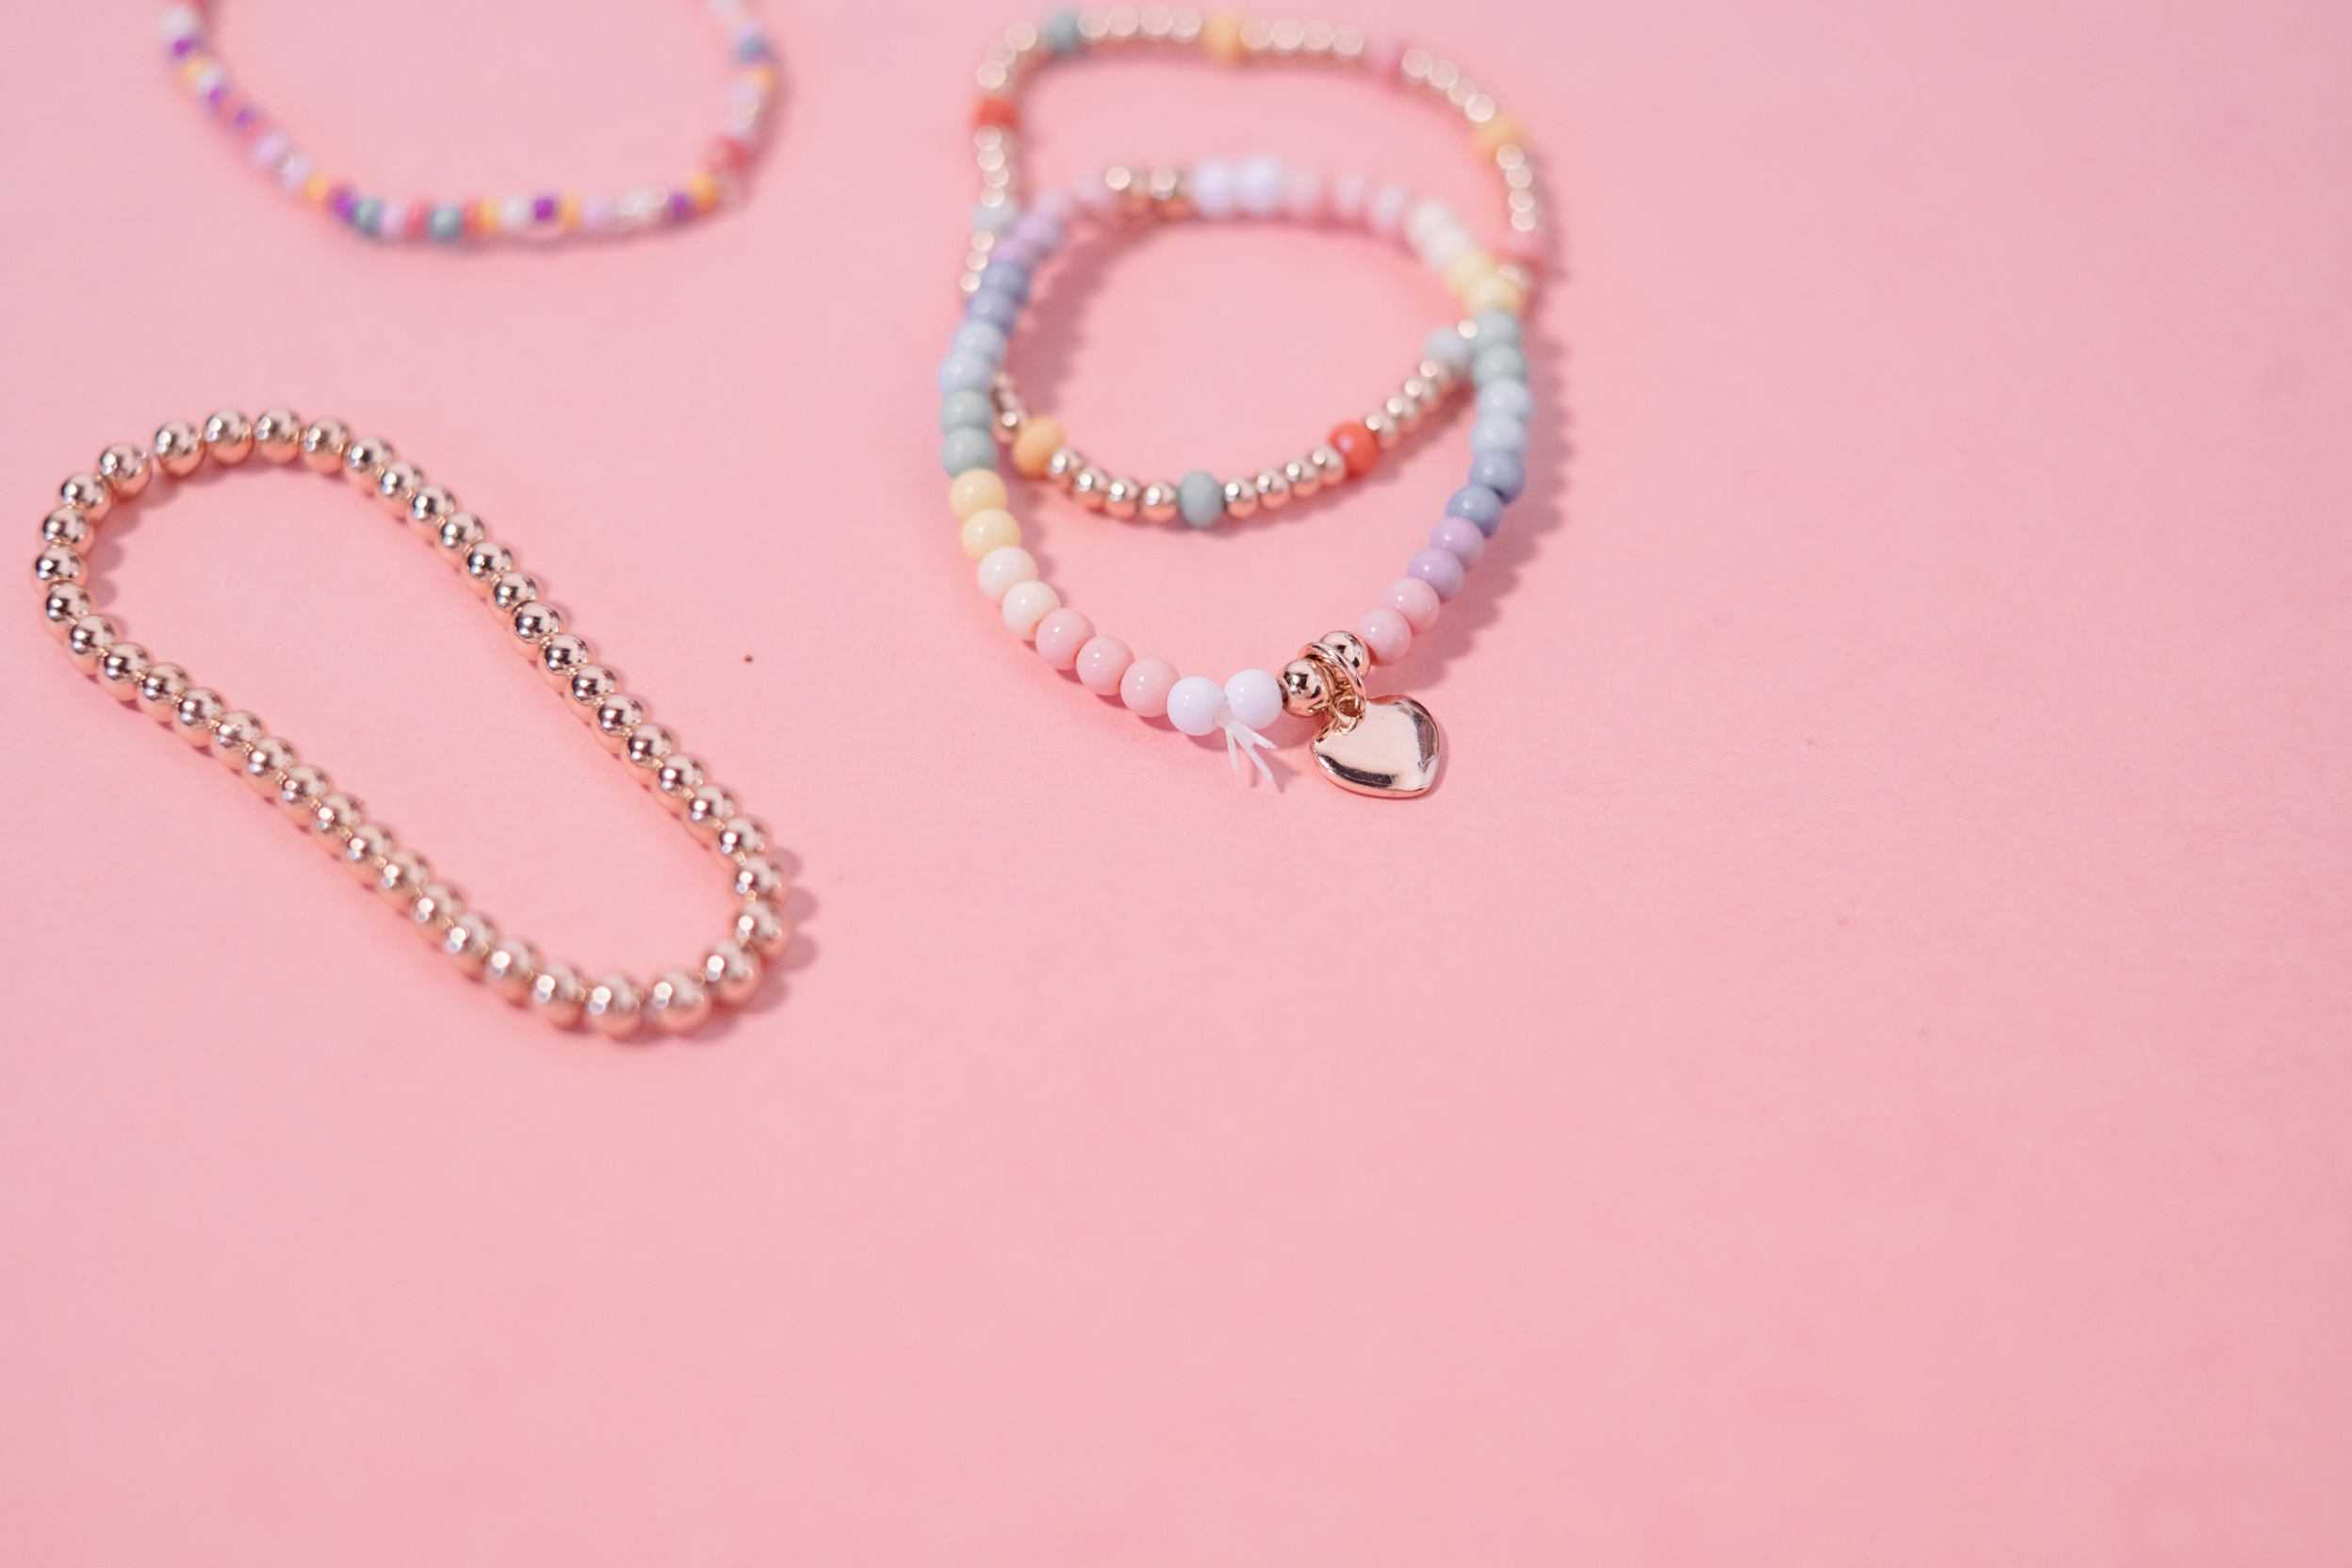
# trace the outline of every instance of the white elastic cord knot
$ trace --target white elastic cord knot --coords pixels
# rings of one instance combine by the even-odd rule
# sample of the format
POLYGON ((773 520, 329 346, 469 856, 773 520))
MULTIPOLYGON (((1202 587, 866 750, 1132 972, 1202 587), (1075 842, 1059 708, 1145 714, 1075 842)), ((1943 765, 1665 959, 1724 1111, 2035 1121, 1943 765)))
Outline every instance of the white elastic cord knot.
POLYGON ((1234 717, 1229 708, 1220 711, 1218 723, 1225 732, 1228 743, 1229 763, 1238 776, 1242 771, 1241 759, 1246 756, 1272 786, 1274 779, 1270 768, 1257 748, 1274 749, 1274 743, 1234 717))

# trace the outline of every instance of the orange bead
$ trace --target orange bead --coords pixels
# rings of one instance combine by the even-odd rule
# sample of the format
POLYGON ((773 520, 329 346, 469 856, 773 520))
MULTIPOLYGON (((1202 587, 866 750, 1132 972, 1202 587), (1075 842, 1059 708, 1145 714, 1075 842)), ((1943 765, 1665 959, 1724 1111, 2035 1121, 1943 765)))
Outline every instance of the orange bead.
POLYGON ((988 127, 1017 128, 1019 123, 1018 106, 1008 100, 985 96, 980 101, 973 116, 975 127, 988 127))
POLYGON ((1332 429, 1327 438, 1329 443, 1345 460, 1348 478, 1358 479, 1372 471, 1379 463, 1380 451, 1377 438, 1369 427, 1360 422, 1343 422, 1332 429))

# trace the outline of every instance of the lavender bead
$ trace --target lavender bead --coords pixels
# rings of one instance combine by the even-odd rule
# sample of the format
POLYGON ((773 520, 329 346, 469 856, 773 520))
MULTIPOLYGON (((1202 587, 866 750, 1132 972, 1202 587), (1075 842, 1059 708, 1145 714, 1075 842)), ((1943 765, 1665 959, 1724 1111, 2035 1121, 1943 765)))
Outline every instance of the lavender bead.
POLYGON ((1271 218, 1282 211, 1288 184, 1288 174, 1281 160, 1268 155, 1257 155, 1245 159, 1237 171, 1237 191, 1239 205, 1244 212, 1254 218, 1271 218))
POLYGON ((1471 361, 1470 369, 1474 382, 1482 388, 1494 381, 1515 381, 1523 383, 1527 380, 1527 365, 1523 354, 1518 349, 1510 347, 1494 347, 1478 351, 1471 361))
POLYGON ((1229 218, 1237 210, 1238 188, 1236 170, 1231 163, 1217 159, 1206 159, 1195 164, 1190 188, 1195 209, 1203 219, 1217 220, 1229 218))
POLYGON ((956 351, 949 354, 941 364, 937 374, 938 390, 943 395, 964 390, 984 390, 992 385, 996 371, 993 364, 978 355, 964 351, 956 351))
POLYGON ((1497 381, 1478 391, 1477 409, 1480 416, 1502 416, 1526 421, 1533 411, 1533 398, 1524 382, 1497 381))
POLYGON ((995 469, 997 463, 997 448, 993 435, 987 430, 969 427, 960 427, 946 432, 940 449, 942 465, 948 474, 954 476, 977 468, 995 469))
POLYGON ((952 352, 968 352, 975 354, 992 364, 1001 364, 1007 351, 1008 339, 1003 330, 986 321, 968 320, 956 333, 952 344, 952 352))
POLYGON ((983 269, 981 274, 981 289, 1010 295, 1018 303, 1026 304, 1032 285, 1028 269, 1019 263, 994 255, 983 269))
POLYGON ((1524 451, 1527 437, 1526 428, 1518 419, 1504 416, 1487 416, 1478 419, 1471 432, 1470 448, 1474 454, 1500 451, 1517 454, 1524 451))
POLYGON ((1408 575, 1427 581, 1442 600, 1450 599, 1461 588, 1464 580, 1464 570, 1461 559, 1447 549, 1429 548, 1419 552, 1409 561, 1406 569, 1408 575))
POLYGON ((1474 457, 1469 477, 1474 484, 1482 485, 1507 502, 1516 498, 1526 483, 1524 465, 1516 454, 1492 450, 1474 457))
POLYGON ((990 398, 985 393, 974 390, 962 390, 948 395, 942 401, 939 417, 942 433, 964 427, 990 431, 996 424, 997 411, 990 398))
POLYGON ((1002 293, 984 288, 970 301, 967 309, 967 319, 985 321, 1008 334, 1017 325, 1021 313, 1020 302, 1002 293))
POLYGON ((1047 213, 1032 210, 1023 215, 1013 230, 1012 241, 1024 247, 1040 260, 1054 253, 1064 243, 1066 236, 1064 226, 1059 220, 1047 213))
POLYGON ((1492 536, 1502 520, 1504 503, 1500 495, 1475 482, 1455 492, 1447 503, 1446 515, 1461 517, 1472 522, 1482 533, 1492 536))
POLYGON ((1465 568, 1477 564, 1486 547, 1486 535, 1468 519, 1450 516, 1443 519, 1432 531, 1429 542, 1431 548, 1446 551, 1456 557, 1465 568))
POLYGON ((994 247, 989 253, 989 263, 1003 262, 1014 264, 1025 269, 1032 269, 1037 258, 1033 251, 1019 239, 1017 227, 1015 233, 1007 237, 994 247))

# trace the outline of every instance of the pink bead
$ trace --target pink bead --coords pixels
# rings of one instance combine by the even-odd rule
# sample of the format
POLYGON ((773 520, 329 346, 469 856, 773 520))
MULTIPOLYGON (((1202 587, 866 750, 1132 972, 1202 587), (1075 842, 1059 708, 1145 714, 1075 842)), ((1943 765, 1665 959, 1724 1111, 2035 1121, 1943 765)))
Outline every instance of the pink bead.
POLYGON ((1127 645, 1115 637, 1096 636, 1079 649, 1074 666, 1081 683, 1097 695, 1109 698, 1121 693, 1122 678, 1135 661, 1127 645))
POLYGON ((1392 583, 1381 596, 1380 605, 1398 612, 1415 634, 1426 632, 1436 623, 1443 604, 1431 584, 1418 578, 1407 577, 1392 583))
POLYGON ((1324 180, 1318 170, 1293 168, 1288 172, 1284 195, 1284 213, 1293 221, 1313 222, 1319 220, 1324 213, 1324 180))
POLYGON ((1487 543, 1485 534, 1466 518, 1449 515, 1441 520, 1433 529, 1429 541, 1431 547, 1447 551, 1455 555, 1465 567, 1476 564, 1482 555, 1487 543))
POLYGON ((1338 174, 1331 190, 1331 213, 1335 221, 1348 224, 1360 224, 1364 220, 1372 191, 1372 184, 1369 176, 1361 171, 1350 170, 1338 174))
POLYGON ((1367 78, 1380 85, 1390 85, 1398 76, 1405 46, 1402 41, 1393 35, 1376 35, 1367 41, 1364 54, 1364 69, 1367 78))
POLYGON ((1083 646, 1094 637, 1094 629, 1086 615, 1073 609, 1064 608, 1051 612, 1037 625, 1035 640, 1037 654, 1054 670, 1067 670, 1072 668, 1083 646))
POLYGON ((1110 188, 1099 172, 1083 179, 1072 188, 1071 195, 1078 204, 1098 218, 1106 219, 1115 211, 1119 201, 1119 194, 1110 188))
POLYGON ((1370 648, 1377 663, 1393 664, 1404 656, 1413 640, 1413 631, 1405 617, 1395 610, 1384 606, 1368 612, 1354 624, 1353 630, 1370 648))
POLYGON ((1411 191, 1401 185, 1391 183, 1376 189, 1368 202, 1364 221, 1368 231, 1381 237, 1394 237, 1398 232, 1413 200, 1411 191))
POLYGON ((1134 662, 1125 671, 1119 685, 1120 696, 1126 707, 1142 718, 1155 718, 1166 714, 1168 694, 1181 678, 1175 666, 1165 659, 1150 657, 1134 662))

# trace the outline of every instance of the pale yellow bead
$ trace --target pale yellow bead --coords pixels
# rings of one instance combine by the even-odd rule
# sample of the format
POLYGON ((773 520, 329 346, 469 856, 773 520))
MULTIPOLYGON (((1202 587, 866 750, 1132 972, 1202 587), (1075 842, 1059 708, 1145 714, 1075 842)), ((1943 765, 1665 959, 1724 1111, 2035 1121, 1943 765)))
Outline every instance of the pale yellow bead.
POLYGON ((1021 545, 1021 533, 1018 521, 1007 512, 996 508, 974 513, 963 521, 960 535, 961 545, 968 557, 976 562, 999 547, 1021 545))
POLYGON ((960 520, 968 519, 976 513, 990 510, 1004 510, 1008 498, 1003 480, 991 469, 972 469, 959 474, 950 482, 949 502, 952 513, 960 520))
POLYGON ((1493 309, 1517 318, 1523 312, 1525 301, 1524 291, 1518 284, 1497 273, 1481 279, 1475 283, 1461 296, 1465 312, 1474 316, 1493 309))
POLYGON ((1506 115, 1498 114, 1473 129, 1474 143, 1481 154, 1490 155, 1505 145, 1524 144, 1521 127, 1515 120, 1506 115))
POLYGON ((1238 62, 1244 52, 1243 39, 1244 18, 1236 13, 1217 12, 1203 18, 1200 36, 1203 50, 1214 58, 1226 63, 1238 62))
POLYGON ((1442 273, 1443 280, 1449 292, 1461 297, 1477 280, 1494 272, 1497 265, 1492 254, 1476 246, 1468 246, 1458 252, 1446 262, 1442 273))
POLYGON ((1053 453, 1066 444, 1064 432, 1057 422, 1050 417, 1038 416, 1028 420, 1013 443, 1012 457, 1016 469, 1025 476, 1036 477, 1043 475, 1053 453))

